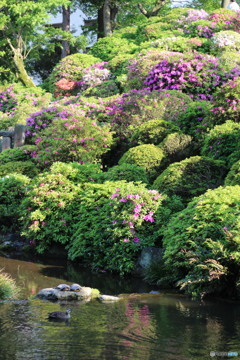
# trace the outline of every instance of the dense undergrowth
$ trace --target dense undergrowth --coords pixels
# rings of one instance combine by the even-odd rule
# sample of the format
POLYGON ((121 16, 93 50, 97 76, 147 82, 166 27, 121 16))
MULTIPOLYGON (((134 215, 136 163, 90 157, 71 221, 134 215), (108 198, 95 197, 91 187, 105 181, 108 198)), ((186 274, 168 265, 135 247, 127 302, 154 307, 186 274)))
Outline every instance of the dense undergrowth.
POLYGON ((131 273, 142 249, 151 246, 163 247, 164 259, 147 270, 145 278, 162 286, 176 286, 194 296, 216 294, 238 297, 240 293, 240 221, 240 178, 239 174, 240 144, 239 104, 240 100, 240 33, 240 14, 230 10, 220 9, 209 14, 202 10, 186 9, 173 9, 163 16, 150 18, 144 24, 115 31, 112 36, 99 40, 87 54, 74 54, 61 60, 44 84, 35 90, 23 88, 19 83, 2 87, 0 97, 0 130, 18 123, 27 124, 26 146, 0 152, 0 233, 9 231, 20 232, 25 235, 34 250, 46 254, 54 245, 65 246, 69 259, 89 264, 92 268, 114 271, 124 274, 131 273))

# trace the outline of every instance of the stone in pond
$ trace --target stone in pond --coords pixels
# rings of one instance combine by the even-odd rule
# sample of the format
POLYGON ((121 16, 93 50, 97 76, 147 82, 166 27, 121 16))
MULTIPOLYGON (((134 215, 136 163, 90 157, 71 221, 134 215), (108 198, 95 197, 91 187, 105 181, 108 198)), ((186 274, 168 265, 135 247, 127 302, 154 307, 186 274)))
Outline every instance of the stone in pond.
POLYGON ((104 295, 100 295, 98 298, 100 301, 109 302, 119 301, 120 299, 120 298, 116 296, 104 295))

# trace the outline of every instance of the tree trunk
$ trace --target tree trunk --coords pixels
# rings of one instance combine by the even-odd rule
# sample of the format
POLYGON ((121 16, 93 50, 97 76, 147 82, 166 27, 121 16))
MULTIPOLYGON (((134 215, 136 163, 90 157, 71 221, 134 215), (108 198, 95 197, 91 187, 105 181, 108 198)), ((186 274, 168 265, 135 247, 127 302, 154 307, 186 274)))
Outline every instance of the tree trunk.
MULTIPOLYGON (((68 6, 69 7, 62 6, 62 30, 67 31, 65 32, 70 32, 70 7, 68 6)), ((67 40, 63 40, 62 43, 62 47, 61 58, 63 58, 69 55, 70 55, 70 45, 68 41, 67 40)))
MULTIPOLYGON (((152 11, 147 11, 140 2, 138 5, 138 7, 142 14, 148 18, 152 17, 153 16, 157 16, 160 10, 166 2, 166 0, 157 0, 155 5, 152 11)), ((221 1, 225 1, 227 0, 223 0, 221 1)))
POLYGON ((98 16, 97 20, 98 24, 98 39, 104 37, 104 27, 103 12, 103 7, 101 7, 98 11, 98 16))
POLYGON ((103 17, 104 33, 104 37, 109 36, 112 34, 111 21, 111 0, 105 0, 103 8, 103 17))
POLYGON ((25 68, 23 58, 22 56, 17 49, 14 49, 14 55, 13 59, 17 70, 17 74, 21 82, 27 87, 36 87, 36 86, 31 78, 27 73, 25 68))
POLYGON ((221 2, 221 6, 222 8, 226 8, 229 2, 229 0, 222 0, 221 2))

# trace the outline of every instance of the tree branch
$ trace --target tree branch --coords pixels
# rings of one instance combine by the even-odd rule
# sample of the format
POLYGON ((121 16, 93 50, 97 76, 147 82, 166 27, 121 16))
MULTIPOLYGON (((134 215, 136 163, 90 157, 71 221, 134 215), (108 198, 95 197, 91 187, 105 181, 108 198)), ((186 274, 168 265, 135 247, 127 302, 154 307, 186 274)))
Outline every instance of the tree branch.
POLYGON ((158 13, 163 6, 166 2, 168 0, 157 0, 155 5, 152 11, 148 11, 145 9, 144 8, 142 4, 140 3, 139 2, 138 7, 142 14, 148 18, 149 18, 153 16, 157 16, 158 13))

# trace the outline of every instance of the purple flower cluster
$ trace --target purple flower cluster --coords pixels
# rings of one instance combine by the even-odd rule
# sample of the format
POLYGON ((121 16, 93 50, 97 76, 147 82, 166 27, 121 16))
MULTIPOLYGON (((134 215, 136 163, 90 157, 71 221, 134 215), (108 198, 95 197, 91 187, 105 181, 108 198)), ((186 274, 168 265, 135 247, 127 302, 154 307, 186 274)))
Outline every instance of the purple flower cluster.
POLYGON ((18 102, 15 95, 13 91, 13 87, 11 86, 4 91, 0 92, 0 111, 4 113, 7 113, 12 112, 16 109, 17 104, 18 106, 18 102))
POLYGON ((196 98, 207 99, 211 99, 211 94, 220 86, 226 83, 228 80, 237 78, 240 74, 238 69, 235 68, 228 72, 223 69, 219 64, 217 58, 207 55, 197 54, 192 59, 186 60, 177 60, 175 61, 163 60, 155 66, 151 70, 144 83, 150 91, 157 90, 161 90, 165 89, 170 90, 174 89, 182 91, 196 98))

